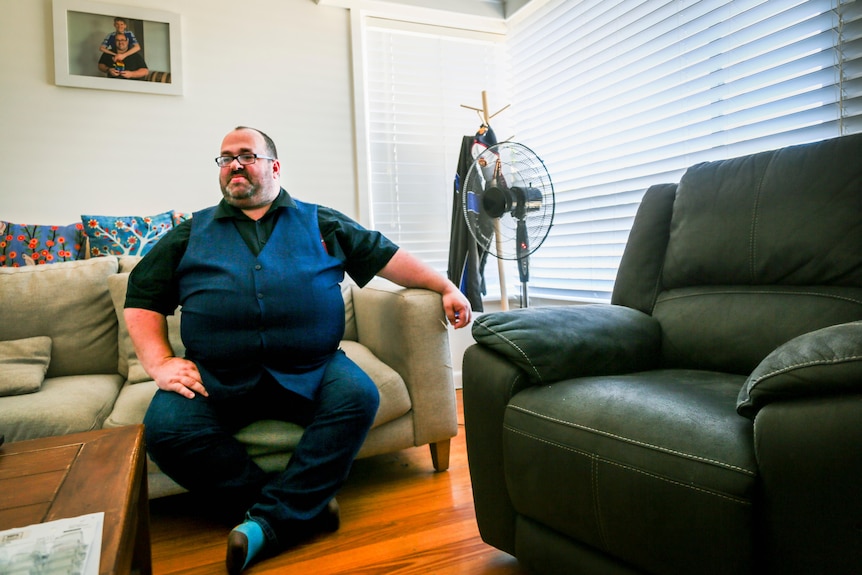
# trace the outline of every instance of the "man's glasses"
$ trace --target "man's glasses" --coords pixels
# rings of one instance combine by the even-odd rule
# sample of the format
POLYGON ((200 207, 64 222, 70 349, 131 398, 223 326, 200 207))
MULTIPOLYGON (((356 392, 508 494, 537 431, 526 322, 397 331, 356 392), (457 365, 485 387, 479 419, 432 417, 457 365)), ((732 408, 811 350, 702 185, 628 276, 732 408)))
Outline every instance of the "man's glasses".
POLYGON ((247 165, 254 164, 257 159, 271 160, 275 160, 275 158, 262 156, 255 154, 241 154, 234 156, 220 156, 215 159, 216 164, 221 168, 228 167, 234 160, 238 161, 240 165, 247 165))

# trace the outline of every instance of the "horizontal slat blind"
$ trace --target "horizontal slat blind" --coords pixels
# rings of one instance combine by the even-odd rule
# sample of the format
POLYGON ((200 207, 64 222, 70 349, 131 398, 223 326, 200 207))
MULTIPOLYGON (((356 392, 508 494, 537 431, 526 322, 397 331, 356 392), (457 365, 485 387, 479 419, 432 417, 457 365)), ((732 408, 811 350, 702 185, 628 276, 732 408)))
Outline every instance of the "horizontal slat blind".
POLYGON ((366 61, 372 226, 443 273, 447 272, 453 188, 462 136, 474 133, 480 125, 480 117, 460 104, 481 107, 481 93, 485 90, 501 99, 506 97, 506 75, 499 53, 502 45, 492 40, 447 36, 442 29, 436 34, 371 25, 366 26, 366 61))
POLYGON ((513 76, 512 108, 518 141, 530 147, 545 161, 554 183, 557 203, 554 226, 543 246, 531 258, 531 295, 538 297, 594 301, 609 301, 616 272, 639 201, 649 185, 677 181, 686 167, 699 161, 714 160, 862 131, 862 20, 859 3, 830 0, 708 0, 694 1, 662 0, 550 0, 522 21, 514 22, 507 41, 513 76))

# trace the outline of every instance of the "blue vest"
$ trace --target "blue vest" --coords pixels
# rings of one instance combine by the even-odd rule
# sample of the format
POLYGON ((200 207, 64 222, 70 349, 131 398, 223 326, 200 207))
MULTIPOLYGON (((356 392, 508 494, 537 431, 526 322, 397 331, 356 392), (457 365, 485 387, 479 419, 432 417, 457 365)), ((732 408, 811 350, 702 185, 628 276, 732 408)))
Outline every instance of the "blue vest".
POLYGON ((317 206, 297 201, 296 208, 286 208, 280 214, 268 241, 258 256, 254 256, 236 229, 232 219, 214 219, 214 207, 194 214, 188 247, 179 265, 179 298, 182 309, 181 333, 188 358, 197 364, 211 398, 220 399, 239 395, 251 390, 267 372, 286 388, 310 399, 314 397, 327 364, 337 349, 344 332, 344 306, 339 284, 344 276, 342 262, 326 253, 317 221, 317 206))

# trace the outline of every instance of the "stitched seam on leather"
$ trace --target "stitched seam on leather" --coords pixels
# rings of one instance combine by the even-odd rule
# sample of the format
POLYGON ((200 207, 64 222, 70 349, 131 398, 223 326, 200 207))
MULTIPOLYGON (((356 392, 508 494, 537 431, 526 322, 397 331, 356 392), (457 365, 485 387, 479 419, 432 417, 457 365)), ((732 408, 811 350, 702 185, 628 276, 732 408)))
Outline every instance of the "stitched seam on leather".
POLYGON ((705 463, 711 464, 748 475, 753 476, 757 474, 754 471, 748 470, 735 465, 695 455, 682 452, 636 440, 608 432, 599 430, 582 425, 550 417, 516 406, 510 406, 509 408, 529 414, 545 420, 554 422, 565 426, 572 427, 643 447, 705 463))
POLYGON ((569 446, 554 442, 545 439, 505 425, 504 429, 549 445, 556 447, 575 453, 618 467, 625 469, 675 485, 740 504, 751 505, 750 501, 703 488, 695 486, 689 483, 685 483, 672 479, 625 464, 621 463, 573 448, 569 446))
POLYGON ((594 455, 590 456, 592 470, 591 477, 593 495, 595 519, 600 539, 603 546, 606 550, 610 549, 607 539, 607 535, 606 528, 602 520, 601 505, 599 495, 598 468, 598 462, 599 458, 594 455))
POLYGON ((537 379, 541 382, 543 381, 540 373, 527 355, 518 345, 508 338, 503 335, 502 333, 498 332, 484 324, 478 323, 480 327, 485 329, 502 340, 507 343, 519 352, 530 366, 532 370, 536 375, 537 379))
POLYGON ((832 365, 842 363, 862 360, 862 356, 851 356, 843 358, 838 358, 826 360, 813 360, 806 362, 802 362, 784 367, 764 374, 752 380, 748 387, 756 386, 757 384, 765 379, 791 371, 795 369, 809 367, 819 365, 832 365))
POLYGON ((750 506, 751 502, 747 500, 720 493, 668 478, 627 465, 605 459, 603 459, 603 462, 628 470, 681 487, 696 491, 705 494, 717 497, 731 502, 750 506))
POLYGON ((841 300, 857 304, 862 305, 862 300, 833 294, 827 294, 815 292, 783 291, 757 290, 750 291, 742 290, 722 290, 720 291, 712 291, 666 296, 658 299, 657 303, 663 303, 671 300, 716 295, 738 294, 747 295, 789 295, 812 296, 841 300))
POLYGON ((776 155, 772 154, 762 172, 760 173, 756 187, 754 199, 754 205, 752 211, 752 220, 750 240, 749 261, 749 271, 752 284, 754 283, 755 273, 755 262, 757 250, 756 243, 756 232, 758 221, 759 205, 759 201, 761 197, 763 182, 766 174, 776 155))
POLYGON ((521 373, 517 373, 519 374, 513 379, 509 389, 508 397, 510 398, 514 396, 516 392, 517 387, 516 386, 522 378, 522 377, 521 373))

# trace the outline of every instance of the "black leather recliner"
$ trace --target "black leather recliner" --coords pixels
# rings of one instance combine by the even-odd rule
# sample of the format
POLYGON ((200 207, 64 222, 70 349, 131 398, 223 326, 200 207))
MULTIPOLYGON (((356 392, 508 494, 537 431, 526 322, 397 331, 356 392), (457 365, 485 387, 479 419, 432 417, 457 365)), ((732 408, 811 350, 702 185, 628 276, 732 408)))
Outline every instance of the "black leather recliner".
POLYGON ((472 345, 463 359, 463 391, 467 448, 479 531, 486 542, 516 556, 530 572, 546 574, 862 574, 862 134, 692 166, 677 184, 651 186, 642 200, 620 265, 610 305, 595 304, 532 308, 487 314, 474 321, 472 345))

